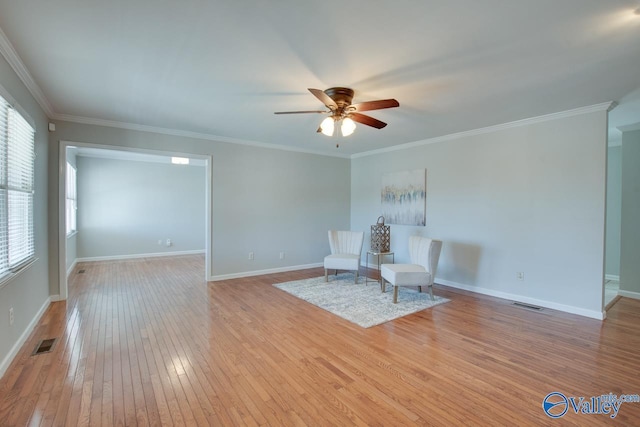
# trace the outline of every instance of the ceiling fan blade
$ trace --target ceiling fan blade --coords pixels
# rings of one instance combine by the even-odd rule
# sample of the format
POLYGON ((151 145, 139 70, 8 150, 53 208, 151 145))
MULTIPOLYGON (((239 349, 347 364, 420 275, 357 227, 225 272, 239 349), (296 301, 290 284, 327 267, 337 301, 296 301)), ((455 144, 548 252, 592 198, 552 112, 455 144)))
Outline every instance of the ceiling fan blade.
POLYGON ((274 114, 297 114, 316 113, 327 113, 327 111, 322 110, 310 110, 306 111, 292 111, 278 112, 274 112, 274 114))
POLYGON ((375 128, 380 129, 384 128, 387 124, 372 117, 362 114, 354 112, 348 115, 353 120, 359 123, 370 126, 375 128))
POLYGON ((364 102, 356 104, 352 104, 349 108, 355 108, 355 111, 366 111, 382 109, 399 107, 398 101, 394 99, 384 99, 386 100, 381 100, 364 102))
POLYGON ((335 101, 331 98, 323 91, 318 89, 308 88, 308 90, 326 106, 332 110, 334 110, 338 108, 338 106, 335 101))

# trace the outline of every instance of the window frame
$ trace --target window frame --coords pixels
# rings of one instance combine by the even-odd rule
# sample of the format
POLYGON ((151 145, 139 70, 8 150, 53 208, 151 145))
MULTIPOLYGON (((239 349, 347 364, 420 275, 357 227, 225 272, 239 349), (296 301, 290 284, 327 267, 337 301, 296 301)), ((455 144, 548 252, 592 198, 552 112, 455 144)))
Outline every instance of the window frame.
POLYGON ((77 227, 77 168, 74 166, 67 160, 66 164, 65 179, 65 227, 66 237, 70 237, 74 235, 78 232, 77 227), (69 206, 70 202, 72 206, 69 206))
POLYGON ((19 272, 27 268, 36 261, 35 246, 35 127, 31 118, 15 105, 15 101, 0 86, 0 289, 19 272))

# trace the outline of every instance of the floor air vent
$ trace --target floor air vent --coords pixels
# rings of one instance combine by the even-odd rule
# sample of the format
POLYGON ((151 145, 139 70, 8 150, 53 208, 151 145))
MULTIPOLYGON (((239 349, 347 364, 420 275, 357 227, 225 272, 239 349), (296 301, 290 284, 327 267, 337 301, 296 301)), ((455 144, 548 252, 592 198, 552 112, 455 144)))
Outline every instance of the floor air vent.
POLYGON ((34 350, 32 354, 32 355, 36 355, 51 352, 53 349, 57 338, 53 338, 51 339, 47 339, 40 341, 34 350))
POLYGON ((78 271, 78 274, 82 274, 85 273, 86 270, 84 269, 82 269, 78 271))
POLYGON ((544 308, 540 307, 523 303, 519 302, 513 302, 513 305, 518 307, 523 308, 534 311, 542 311, 543 309, 544 308))

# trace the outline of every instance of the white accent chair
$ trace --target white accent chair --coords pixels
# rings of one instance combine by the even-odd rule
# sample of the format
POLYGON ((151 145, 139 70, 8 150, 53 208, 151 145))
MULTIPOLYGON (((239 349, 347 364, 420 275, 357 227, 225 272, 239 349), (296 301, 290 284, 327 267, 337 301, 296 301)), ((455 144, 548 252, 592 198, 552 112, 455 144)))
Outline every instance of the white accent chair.
POLYGON ((328 235, 330 246, 331 254, 324 258, 325 282, 328 282, 328 270, 333 269, 337 275, 337 270, 355 271, 355 283, 357 283, 363 243, 364 237, 364 232, 341 231, 329 230, 328 235))
POLYGON ((394 286, 394 291, 393 302, 397 304, 398 286, 417 286, 420 292, 422 292, 422 286, 428 286, 432 301, 434 299, 432 290, 442 245, 442 241, 412 235, 409 239, 409 251, 411 264, 381 264, 381 288, 382 292, 386 292, 386 281, 394 286))

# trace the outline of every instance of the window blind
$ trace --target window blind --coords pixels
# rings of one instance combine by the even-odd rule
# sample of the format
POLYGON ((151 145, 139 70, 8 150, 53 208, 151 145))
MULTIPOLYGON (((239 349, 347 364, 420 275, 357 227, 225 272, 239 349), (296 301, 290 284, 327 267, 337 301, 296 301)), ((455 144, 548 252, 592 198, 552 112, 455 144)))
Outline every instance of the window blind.
POLYGON ((31 259, 34 255, 34 221, 33 216, 34 194, 34 130, 29 124, 4 98, 0 97, 0 277, 31 259))
POLYGON ((7 176, 8 116, 9 104, 0 95, 0 277, 4 276, 8 270, 8 229, 7 176))

